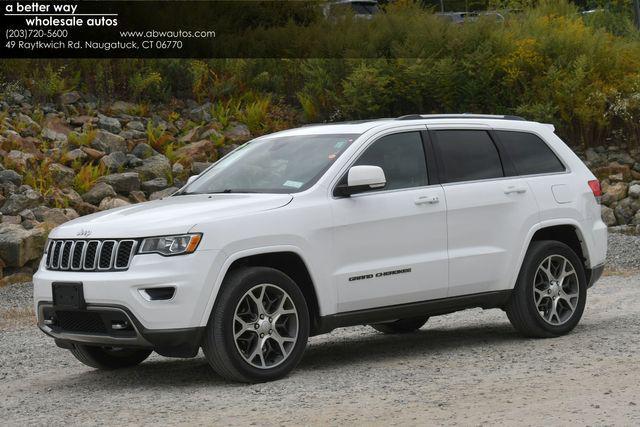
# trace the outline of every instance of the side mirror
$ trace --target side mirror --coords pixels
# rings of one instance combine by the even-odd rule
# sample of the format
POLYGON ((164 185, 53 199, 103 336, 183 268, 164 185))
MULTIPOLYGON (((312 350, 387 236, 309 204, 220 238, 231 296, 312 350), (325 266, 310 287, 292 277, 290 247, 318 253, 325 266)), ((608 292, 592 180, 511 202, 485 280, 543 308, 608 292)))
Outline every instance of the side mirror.
POLYGON ((378 166, 360 165, 362 166, 354 166, 350 168, 347 177, 347 185, 341 185, 336 188, 336 195, 349 197, 351 195, 368 191, 375 189, 382 188, 386 185, 386 178, 383 169, 378 166))
POLYGON ((186 184, 187 186, 191 184, 199 175, 193 175, 189 177, 186 184))

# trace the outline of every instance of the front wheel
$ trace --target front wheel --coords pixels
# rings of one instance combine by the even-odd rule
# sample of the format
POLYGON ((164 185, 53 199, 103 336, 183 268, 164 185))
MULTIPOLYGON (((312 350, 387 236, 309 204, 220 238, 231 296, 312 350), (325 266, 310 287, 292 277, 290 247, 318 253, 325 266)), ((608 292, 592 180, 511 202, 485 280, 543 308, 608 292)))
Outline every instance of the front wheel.
POLYGON ((112 369, 116 369, 134 366, 139 364, 148 358, 152 351, 145 349, 106 347, 102 347, 83 345, 75 345, 70 351, 79 361, 86 365, 94 368, 107 370, 112 369))
POLYGON ((570 332, 578 323, 584 311, 587 293, 587 282, 583 264, 573 250, 563 243, 555 241, 537 241, 532 243, 526 255, 511 298, 506 307, 506 312, 511 323, 522 334, 529 337, 556 337, 570 332))
POLYGON ((305 349, 309 333, 309 315, 305 299, 300 289, 293 280, 279 270, 263 267, 249 267, 234 271, 225 279, 207 327, 203 347, 206 358, 216 372, 229 380, 244 382, 260 382, 278 379, 288 374, 299 363, 305 349))

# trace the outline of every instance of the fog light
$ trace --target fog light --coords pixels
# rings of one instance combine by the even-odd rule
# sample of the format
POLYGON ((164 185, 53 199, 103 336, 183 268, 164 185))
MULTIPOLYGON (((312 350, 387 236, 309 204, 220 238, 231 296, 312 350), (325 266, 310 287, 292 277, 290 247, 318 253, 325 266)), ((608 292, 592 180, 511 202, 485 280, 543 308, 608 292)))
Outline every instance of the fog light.
POLYGON ((112 324, 112 329, 117 330, 123 330, 129 328, 129 325, 127 321, 113 321, 112 324))

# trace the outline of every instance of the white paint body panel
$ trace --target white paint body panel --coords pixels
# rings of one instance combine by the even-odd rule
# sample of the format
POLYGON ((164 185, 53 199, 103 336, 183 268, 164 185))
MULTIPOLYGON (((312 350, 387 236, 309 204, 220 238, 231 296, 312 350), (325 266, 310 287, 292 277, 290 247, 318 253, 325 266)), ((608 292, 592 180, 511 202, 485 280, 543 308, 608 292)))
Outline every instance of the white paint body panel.
POLYGON ((293 194, 234 194, 178 196, 102 212, 65 223, 51 232, 50 238, 76 238, 80 230, 91 230, 91 238, 136 238, 192 232, 202 232, 203 238, 195 253, 184 256, 135 255, 128 271, 83 273, 49 271, 42 265, 34 277, 34 303, 51 300, 51 283, 55 281, 82 281, 87 302, 95 304, 117 304, 127 307, 147 329, 171 329, 206 325, 227 269, 236 260, 246 256, 271 252, 295 252, 304 262, 313 281, 321 316, 339 312, 470 293, 512 288, 530 240, 538 229, 554 225, 573 225, 581 238, 589 267, 603 264, 606 254, 606 227, 600 218, 600 208, 586 182, 594 177, 569 148, 545 125, 531 122, 487 119, 445 119, 432 120, 385 120, 363 123, 305 127, 277 133, 283 135, 354 133, 361 134, 310 190, 293 194), (365 147, 380 136, 401 131, 426 129, 427 125, 443 128, 475 127, 533 132, 542 137, 567 166, 567 173, 503 179, 364 194, 347 199, 333 198, 332 189, 365 147), (169 301, 145 301, 136 289, 145 286, 160 286, 169 284, 176 285, 176 297, 169 301), (411 267, 410 273, 352 282, 348 278, 357 275, 411 267), (552 187, 562 185, 563 203, 556 201, 552 187), (527 188, 525 193, 504 194, 510 186, 527 188))

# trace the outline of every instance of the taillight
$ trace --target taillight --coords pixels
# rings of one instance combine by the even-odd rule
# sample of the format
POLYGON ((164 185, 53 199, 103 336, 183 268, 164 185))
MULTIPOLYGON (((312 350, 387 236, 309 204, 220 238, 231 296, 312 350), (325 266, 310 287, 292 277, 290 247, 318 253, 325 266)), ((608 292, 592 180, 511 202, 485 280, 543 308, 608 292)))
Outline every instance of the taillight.
POLYGON ((602 191, 599 180, 591 180, 587 182, 589 186, 590 187, 597 202, 600 203, 602 195, 602 191))

